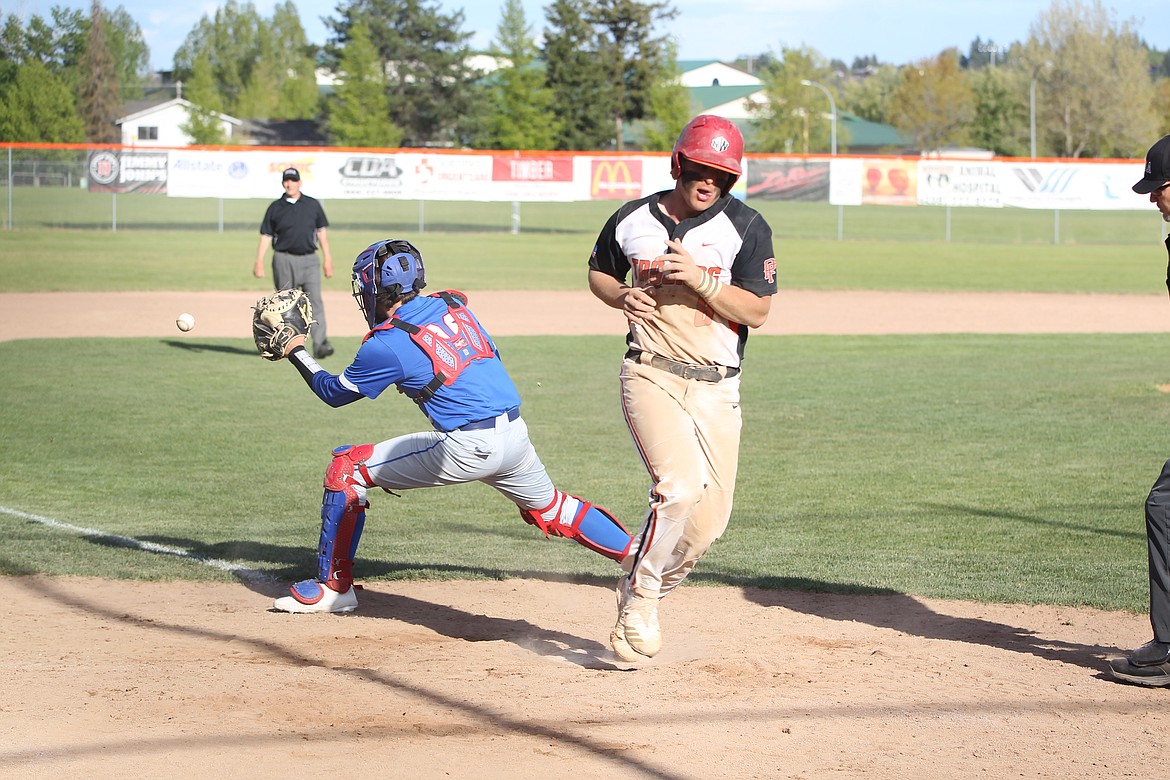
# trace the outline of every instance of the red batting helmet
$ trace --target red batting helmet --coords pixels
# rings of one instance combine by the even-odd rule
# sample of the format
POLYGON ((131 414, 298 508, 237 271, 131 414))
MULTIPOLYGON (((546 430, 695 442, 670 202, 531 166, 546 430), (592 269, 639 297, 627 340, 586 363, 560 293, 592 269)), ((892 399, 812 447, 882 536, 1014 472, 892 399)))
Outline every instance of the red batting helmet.
POLYGON ((704 114, 694 118, 684 127, 674 146, 671 157, 671 176, 677 179, 681 173, 681 157, 733 174, 726 188, 731 187, 742 173, 741 161, 744 146, 743 137, 734 123, 722 117, 704 114))

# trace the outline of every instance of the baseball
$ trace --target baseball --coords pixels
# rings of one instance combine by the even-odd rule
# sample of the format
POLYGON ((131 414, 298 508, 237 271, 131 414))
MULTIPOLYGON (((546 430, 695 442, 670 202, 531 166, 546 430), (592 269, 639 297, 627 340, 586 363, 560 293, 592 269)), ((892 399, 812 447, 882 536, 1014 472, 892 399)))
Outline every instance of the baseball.
POLYGON ((194 316, 188 313, 181 313, 176 321, 176 325, 180 331, 186 332, 192 330, 195 326, 195 320, 194 316))

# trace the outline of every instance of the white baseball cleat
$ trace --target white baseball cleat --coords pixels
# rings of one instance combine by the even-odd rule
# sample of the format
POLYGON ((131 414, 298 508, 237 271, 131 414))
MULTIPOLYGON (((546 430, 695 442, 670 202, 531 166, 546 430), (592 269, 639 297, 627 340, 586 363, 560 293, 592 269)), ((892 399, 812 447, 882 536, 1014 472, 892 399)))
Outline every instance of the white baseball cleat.
POLYGON ((654 656, 661 650, 662 640, 657 611, 658 599, 639 597, 629 590, 628 577, 621 577, 618 588, 618 599, 619 609, 618 620, 611 634, 610 640, 611 646, 617 656, 623 661, 632 662, 646 659, 654 656))
POLYGON ((346 613, 354 611, 358 604, 355 588, 351 586, 347 591, 339 593, 325 586, 317 580, 305 580, 290 586, 290 595, 275 599, 273 606, 274 610, 292 613, 346 613))

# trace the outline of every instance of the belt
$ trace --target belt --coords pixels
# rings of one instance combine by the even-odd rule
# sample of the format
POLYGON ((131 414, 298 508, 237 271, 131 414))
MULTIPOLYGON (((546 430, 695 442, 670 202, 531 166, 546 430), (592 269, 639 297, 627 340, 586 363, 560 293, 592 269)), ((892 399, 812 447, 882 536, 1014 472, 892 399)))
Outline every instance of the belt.
POLYGON ((456 429, 462 431, 470 431, 494 428, 498 419, 506 414, 508 422, 512 422, 519 418, 520 414, 518 407, 515 407, 500 415, 476 421, 470 422, 456 429))
POLYGON ((636 349, 631 349, 625 354, 625 358, 669 372, 682 378, 715 383, 727 378, 735 377, 740 371, 739 367, 712 366, 695 365, 672 360, 664 357, 643 352, 636 349))

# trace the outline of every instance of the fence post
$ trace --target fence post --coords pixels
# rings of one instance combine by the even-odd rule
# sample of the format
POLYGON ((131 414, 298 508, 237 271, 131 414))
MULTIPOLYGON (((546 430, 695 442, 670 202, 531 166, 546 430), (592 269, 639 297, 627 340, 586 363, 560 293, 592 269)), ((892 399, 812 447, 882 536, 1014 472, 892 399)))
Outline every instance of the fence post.
POLYGON ((419 201, 418 224, 418 231, 421 235, 425 229, 425 219, 424 215, 425 207, 425 201, 421 199, 419 201))
POLYGON ((838 205, 837 235, 837 241, 843 241, 843 205, 838 205))
POLYGON ((111 192, 112 202, 112 232, 117 232, 117 192, 111 192))
POLYGON ((520 221, 521 217, 520 212, 520 201, 513 201, 512 207, 513 206, 511 226, 511 234, 515 235, 520 232, 520 221))
POLYGON ((13 231, 13 183, 12 160, 12 149, 10 146, 7 151, 8 165, 8 183, 7 226, 8 231, 13 231))
POLYGON ((223 199, 221 196, 218 200, 218 231, 221 235, 224 231, 224 208, 223 199))
POLYGON ((948 203, 946 207, 946 217, 945 224, 946 222, 945 236, 947 244, 951 242, 951 222, 952 216, 951 207, 948 203))
POLYGON ((1060 222, 1059 209, 1054 209, 1054 225, 1053 244, 1060 244, 1060 222))

